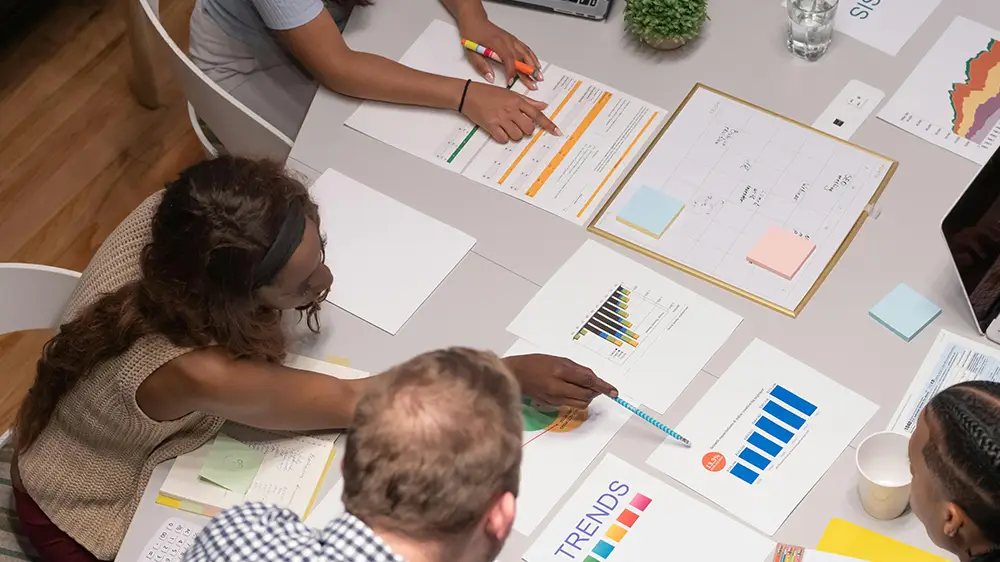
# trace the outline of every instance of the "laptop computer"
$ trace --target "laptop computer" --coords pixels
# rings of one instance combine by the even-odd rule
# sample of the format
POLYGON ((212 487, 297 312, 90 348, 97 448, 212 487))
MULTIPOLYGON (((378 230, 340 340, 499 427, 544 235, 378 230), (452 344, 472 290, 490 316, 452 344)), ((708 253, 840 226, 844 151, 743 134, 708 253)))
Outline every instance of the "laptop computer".
POLYGON ((955 269, 963 287, 978 330, 992 341, 1000 343, 1000 249, 1000 152, 996 152, 987 163, 943 219, 941 229, 952 256, 955 269))
POLYGON ((611 0, 496 0, 505 3, 560 13, 595 20, 606 20, 611 7, 611 0))

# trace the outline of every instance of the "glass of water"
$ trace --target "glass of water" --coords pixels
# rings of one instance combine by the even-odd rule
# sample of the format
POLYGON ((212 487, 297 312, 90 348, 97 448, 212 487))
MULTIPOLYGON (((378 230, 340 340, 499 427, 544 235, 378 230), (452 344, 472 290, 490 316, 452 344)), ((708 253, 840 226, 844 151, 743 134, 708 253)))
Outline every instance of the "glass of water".
POLYGON ((787 8, 789 19, 787 44, 790 51, 801 58, 811 61, 817 60, 825 54, 832 39, 838 4, 838 0, 787 0, 787 8))

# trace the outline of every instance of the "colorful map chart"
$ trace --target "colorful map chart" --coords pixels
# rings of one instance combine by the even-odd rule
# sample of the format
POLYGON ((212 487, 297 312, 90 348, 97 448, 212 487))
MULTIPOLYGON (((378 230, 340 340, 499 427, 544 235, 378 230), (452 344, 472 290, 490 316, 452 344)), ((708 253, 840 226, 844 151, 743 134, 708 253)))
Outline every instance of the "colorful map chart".
POLYGON ((951 101, 955 114, 953 131, 957 134, 981 145, 1000 120, 1000 43, 994 39, 990 39, 988 47, 966 63, 966 82, 956 83, 950 93, 951 101))
POLYGON ((879 118, 934 144, 983 165, 995 151, 1000 141, 1000 32, 965 18, 957 17, 879 113, 879 118))

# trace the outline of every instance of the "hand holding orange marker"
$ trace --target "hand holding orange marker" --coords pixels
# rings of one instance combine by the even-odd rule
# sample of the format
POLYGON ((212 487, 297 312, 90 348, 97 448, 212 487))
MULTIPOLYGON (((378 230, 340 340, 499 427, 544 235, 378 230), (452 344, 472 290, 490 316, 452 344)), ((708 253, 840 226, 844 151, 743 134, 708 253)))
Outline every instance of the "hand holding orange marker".
MULTIPOLYGON (((467 49, 497 62, 503 64, 502 59, 491 49, 478 44, 469 40, 461 39, 462 45, 467 49)), ((529 65, 519 60, 515 60, 515 66, 517 70, 536 81, 542 80, 542 76, 541 72, 529 65)))

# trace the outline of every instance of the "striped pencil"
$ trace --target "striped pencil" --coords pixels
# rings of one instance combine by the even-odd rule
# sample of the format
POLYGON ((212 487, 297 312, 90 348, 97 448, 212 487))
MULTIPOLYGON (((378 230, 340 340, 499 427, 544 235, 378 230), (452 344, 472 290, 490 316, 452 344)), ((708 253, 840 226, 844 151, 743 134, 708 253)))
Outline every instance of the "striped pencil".
POLYGON ((642 411, 637 407, 619 397, 615 397, 614 400, 634 414, 651 424, 665 433, 669 436, 689 447, 691 446, 690 441, 657 420, 642 411))

